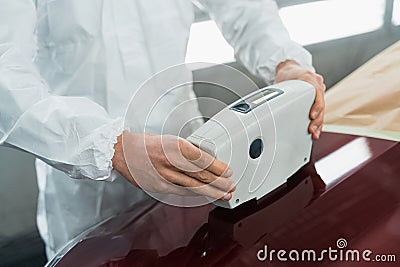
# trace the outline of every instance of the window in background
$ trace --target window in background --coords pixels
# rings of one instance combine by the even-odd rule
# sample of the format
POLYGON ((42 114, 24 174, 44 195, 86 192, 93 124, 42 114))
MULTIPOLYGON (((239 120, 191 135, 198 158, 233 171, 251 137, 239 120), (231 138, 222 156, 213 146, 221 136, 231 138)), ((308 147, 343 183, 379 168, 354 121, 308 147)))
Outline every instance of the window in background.
POLYGON ((331 0, 327 1, 320 1, 292 6, 281 8, 280 15, 289 32, 292 39, 301 44, 305 45, 342 38, 350 36, 373 31, 378 29, 382 26, 384 22, 385 0, 331 0))
POLYGON ((186 56, 185 63, 195 62, 227 63, 230 62, 235 61, 233 48, 228 44, 222 35, 214 21, 209 20, 201 22, 193 23, 191 27, 186 56))
POLYGON ((394 2, 393 11, 393 15, 392 20, 393 24, 397 26, 400 25, 400 0, 395 0, 394 2))
MULTIPOLYGON (((378 29, 382 26, 384 22, 385 0, 326 0, 285 7, 280 10, 280 15, 289 32, 292 39, 303 45, 313 44, 346 37, 373 31, 378 29)), ((226 42, 214 21, 209 20, 200 22, 192 23, 185 62, 201 62, 224 63, 235 61, 233 48, 226 42)), ((400 26, 400 0, 395 0, 393 15, 393 23, 400 26)))

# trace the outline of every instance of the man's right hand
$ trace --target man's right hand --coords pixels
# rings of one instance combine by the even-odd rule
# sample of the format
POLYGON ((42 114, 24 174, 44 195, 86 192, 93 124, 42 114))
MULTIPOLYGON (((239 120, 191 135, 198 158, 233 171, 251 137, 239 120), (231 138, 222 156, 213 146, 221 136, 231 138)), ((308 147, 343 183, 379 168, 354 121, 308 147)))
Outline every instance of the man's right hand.
POLYGON ((225 163, 221 162, 209 154, 201 150, 186 140, 176 136, 143 134, 125 132, 118 138, 118 142, 114 145, 115 153, 112 162, 114 168, 130 182, 146 191, 160 193, 170 193, 180 195, 193 195, 193 193, 210 197, 216 199, 228 200, 232 198, 232 193, 235 189, 234 181, 230 178, 232 171, 225 163))

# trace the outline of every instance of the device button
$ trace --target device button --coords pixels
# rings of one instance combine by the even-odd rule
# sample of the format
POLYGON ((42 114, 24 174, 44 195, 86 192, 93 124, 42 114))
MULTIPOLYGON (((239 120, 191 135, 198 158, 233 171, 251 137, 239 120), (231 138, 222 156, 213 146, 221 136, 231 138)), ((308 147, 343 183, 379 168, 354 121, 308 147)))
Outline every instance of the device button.
POLYGON ((263 150, 263 143, 261 139, 257 138, 251 143, 249 151, 249 154, 252 159, 254 159, 258 158, 261 154, 263 150))
POLYGON ((216 156, 216 145, 214 141, 210 139, 201 139, 198 145, 199 148, 204 151, 210 154, 211 155, 216 156))
POLYGON ((232 109, 243 113, 247 113, 250 109, 250 105, 245 102, 241 102, 232 107, 232 109))

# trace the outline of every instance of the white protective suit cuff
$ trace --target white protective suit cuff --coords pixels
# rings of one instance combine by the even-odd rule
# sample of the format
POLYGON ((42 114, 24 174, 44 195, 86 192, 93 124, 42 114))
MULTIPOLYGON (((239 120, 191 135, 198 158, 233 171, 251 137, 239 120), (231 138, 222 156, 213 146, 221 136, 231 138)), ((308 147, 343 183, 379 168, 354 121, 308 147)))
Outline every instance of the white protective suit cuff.
POLYGON ((117 137, 122 134, 123 130, 123 122, 122 117, 114 120, 110 123, 96 130, 94 140, 93 155, 97 166, 97 170, 93 170, 89 165, 86 171, 85 166, 80 170, 85 176, 93 179, 99 181, 107 181, 111 182, 115 180, 119 175, 113 168, 112 164, 112 160, 115 151, 114 146, 117 142, 117 137))
POLYGON ((267 59, 263 61, 265 63, 260 65, 257 69, 257 74, 268 84, 273 84, 275 80, 276 76, 276 67, 282 62, 287 60, 291 60, 295 61, 307 69, 311 71, 316 72, 312 64, 312 57, 310 53, 299 45, 294 44, 286 47, 283 47, 275 52, 274 54, 267 59))

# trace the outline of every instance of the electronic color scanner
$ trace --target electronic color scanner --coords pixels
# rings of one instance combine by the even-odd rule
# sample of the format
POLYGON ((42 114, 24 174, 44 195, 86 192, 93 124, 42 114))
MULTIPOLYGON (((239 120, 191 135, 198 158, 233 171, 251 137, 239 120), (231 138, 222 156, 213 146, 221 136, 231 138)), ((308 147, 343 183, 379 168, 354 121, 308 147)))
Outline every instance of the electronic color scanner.
POLYGON ((308 131, 308 126, 310 122, 309 113, 315 97, 315 88, 310 84, 302 81, 295 80, 284 82, 263 88, 254 92, 226 107, 210 119, 190 136, 188 140, 201 149, 213 155, 219 160, 228 164, 233 170, 232 178, 237 186, 230 201, 216 200, 217 205, 231 209, 251 199, 259 199, 286 182, 286 180, 310 160, 312 144, 312 138, 308 131))

